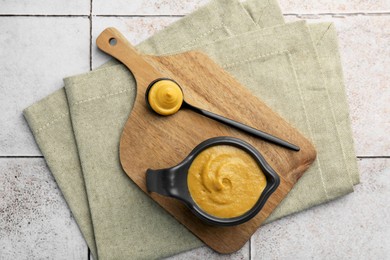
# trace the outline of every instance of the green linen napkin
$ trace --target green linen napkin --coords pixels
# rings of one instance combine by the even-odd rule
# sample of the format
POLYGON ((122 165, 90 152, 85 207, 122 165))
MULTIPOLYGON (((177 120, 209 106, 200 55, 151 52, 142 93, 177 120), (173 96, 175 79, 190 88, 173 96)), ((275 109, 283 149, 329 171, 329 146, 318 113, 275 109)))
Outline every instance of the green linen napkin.
MULTIPOLYGON (((335 35, 325 30, 329 25, 311 26, 310 29, 319 51, 322 68, 318 62, 310 35, 305 25, 301 23, 259 31, 226 40, 218 41, 227 37, 263 27, 284 23, 278 7, 274 2, 248 1, 244 3, 245 10, 235 1, 216 1, 170 27, 139 46, 141 51, 154 54, 170 53, 189 49, 201 44, 209 44, 200 48, 211 56, 227 70, 304 132, 311 136, 317 145, 322 142, 322 126, 308 119, 310 115, 320 117, 316 106, 313 111, 306 108, 307 102, 319 99, 312 95, 299 95, 304 91, 321 92, 327 111, 326 128, 336 144, 331 150, 334 156, 339 155, 346 160, 336 160, 339 170, 331 165, 324 169, 336 169, 331 175, 313 170, 305 174, 304 178, 269 219, 274 219, 323 202, 351 191, 348 171, 358 182, 355 160, 348 121, 337 120, 330 104, 340 103, 339 110, 348 120, 348 109, 345 98, 342 82, 335 35), (305 47, 308 48, 306 61, 315 66, 307 70, 314 73, 308 80, 304 73, 307 63, 299 61, 306 56, 305 47), (168 40, 173 35, 179 44, 175 45, 168 40), (343 145, 337 138, 343 134, 346 138, 343 145), (309 82, 319 79, 312 90, 309 82), (341 96, 337 102, 331 94, 341 96), (194 30, 203 30, 194 36, 194 30), (328 88, 329 83, 334 87, 332 91, 328 88), (224 10, 229 10, 229 15, 224 15, 224 10), (324 79, 327 87, 320 84, 324 79), (312 198, 307 192, 314 193, 312 198), (240 44, 238 51, 233 51, 240 44), (284 33, 290 35, 283 38, 284 33)), ((118 159, 118 145, 121 129, 131 108, 134 87, 132 75, 120 64, 65 80, 70 112, 63 89, 58 91, 44 100, 25 110, 25 115, 37 141, 95 257, 93 231, 88 208, 88 197, 100 258, 161 257, 199 246, 200 242, 196 239, 139 191, 121 170, 118 159), (77 143, 76 148, 70 120, 70 114, 77 143), (79 152, 83 171, 82 173, 76 152, 79 152), (89 197, 84 190, 83 173, 89 197), (73 196, 72 189, 78 191, 78 196, 73 196)))

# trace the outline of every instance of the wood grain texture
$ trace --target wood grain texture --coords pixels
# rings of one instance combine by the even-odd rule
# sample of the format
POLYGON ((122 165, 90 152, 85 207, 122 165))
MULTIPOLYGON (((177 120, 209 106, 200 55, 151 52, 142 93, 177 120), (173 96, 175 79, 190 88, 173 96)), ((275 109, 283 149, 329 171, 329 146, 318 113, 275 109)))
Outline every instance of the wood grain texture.
POLYGON ((124 128, 120 143, 120 159, 124 170, 131 179, 145 192, 210 247, 221 253, 230 253, 240 249, 287 194, 315 159, 316 153, 312 144, 282 118, 268 107, 204 54, 197 52, 188 52, 175 55, 157 57, 153 56, 139 55, 123 36, 113 28, 108 28, 97 39, 97 44, 99 48, 123 62, 132 72, 137 82, 137 93, 133 109, 124 128), (209 138, 218 136, 231 136, 243 139, 257 148, 260 152, 279 175, 281 180, 279 187, 271 196, 259 214, 249 221, 241 225, 230 227, 218 227, 205 224, 194 215, 180 201, 155 194, 148 194, 146 188, 145 173, 148 168, 155 169, 172 167, 182 161, 196 145, 209 138), (189 103, 264 131, 300 146, 300 152, 294 152, 271 144, 258 139, 187 110, 182 110, 172 116, 164 117, 150 111, 145 102, 145 92, 151 81, 162 77, 173 78, 183 89, 185 98, 189 103), (117 38, 117 43, 114 47, 109 44, 109 38, 117 38))

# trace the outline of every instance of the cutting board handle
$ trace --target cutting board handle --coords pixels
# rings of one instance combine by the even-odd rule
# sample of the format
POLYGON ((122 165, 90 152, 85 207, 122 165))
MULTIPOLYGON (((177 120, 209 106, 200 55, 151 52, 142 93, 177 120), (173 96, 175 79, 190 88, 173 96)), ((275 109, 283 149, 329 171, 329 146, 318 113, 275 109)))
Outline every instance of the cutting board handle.
POLYGON ((156 75, 162 77, 159 72, 146 61, 144 59, 138 52, 135 48, 116 28, 111 27, 105 29, 98 37, 96 41, 98 48, 110 55, 114 57, 121 62, 130 70, 138 83, 140 79, 146 80, 150 82, 156 79, 156 75))

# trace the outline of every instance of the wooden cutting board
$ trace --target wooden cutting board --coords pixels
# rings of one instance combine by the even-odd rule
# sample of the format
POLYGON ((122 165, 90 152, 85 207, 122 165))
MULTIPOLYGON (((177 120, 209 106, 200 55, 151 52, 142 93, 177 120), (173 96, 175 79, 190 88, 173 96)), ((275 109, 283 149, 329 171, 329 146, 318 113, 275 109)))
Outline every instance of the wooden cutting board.
POLYGON ((120 143, 120 158, 122 166, 127 175, 148 195, 211 248, 221 253, 231 253, 241 248, 288 193, 297 181, 315 159, 316 153, 312 144, 293 127, 256 97, 204 54, 194 51, 168 56, 151 56, 139 54, 123 36, 115 28, 108 28, 97 38, 97 44, 100 49, 121 61, 132 71, 137 83, 137 91, 134 106, 123 131, 120 143), (145 175, 147 168, 156 169, 172 167, 182 161, 196 145, 209 138, 217 136, 231 136, 243 139, 258 149, 280 177, 281 182, 278 188, 271 196, 261 211, 251 220, 241 225, 230 227, 211 226, 202 222, 185 207, 180 201, 155 194, 149 194, 146 188, 145 175), (183 89, 185 99, 191 104, 246 124, 295 144, 302 149, 297 153, 253 137, 188 110, 181 110, 173 115, 164 117, 152 112, 147 106, 145 100, 145 92, 149 84, 154 80, 162 77, 174 79, 183 89))

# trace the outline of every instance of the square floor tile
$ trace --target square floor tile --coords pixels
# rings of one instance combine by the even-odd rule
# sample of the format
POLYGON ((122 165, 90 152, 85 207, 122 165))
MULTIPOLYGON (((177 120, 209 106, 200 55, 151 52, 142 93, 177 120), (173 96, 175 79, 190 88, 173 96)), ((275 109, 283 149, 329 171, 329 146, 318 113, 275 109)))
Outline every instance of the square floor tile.
POLYGON ((182 15, 187 14, 195 10, 201 6, 209 2, 209 0, 172 0, 168 1, 164 0, 155 0, 151 1, 147 0, 117 0, 113 1, 97 0, 93 0, 93 14, 96 15, 182 15))
POLYGON ((306 14, 327 13, 338 13, 375 12, 379 12, 390 11, 390 1, 386 0, 369 1, 355 0, 314 0, 298 0, 294 1, 288 0, 279 0, 280 7, 283 13, 302 13, 306 14))
POLYGON ((12 159, 0 158, 0 259, 86 259, 88 252, 86 244, 56 184, 43 159, 12 159))
POLYGON ((91 0, 33 0, 35 1, 27 0, 0 0, 0 14, 16 14, 49 15, 89 15, 90 12, 91 0))
POLYGON ((336 23, 336 28, 338 32, 339 38, 340 51, 343 67, 347 93, 351 111, 352 127, 357 155, 362 156, 371 156, 390 155, 390 104, 390 58, 390 16, 353 16, 353 17, 331 19, 336 23))

